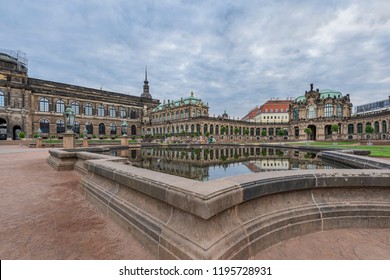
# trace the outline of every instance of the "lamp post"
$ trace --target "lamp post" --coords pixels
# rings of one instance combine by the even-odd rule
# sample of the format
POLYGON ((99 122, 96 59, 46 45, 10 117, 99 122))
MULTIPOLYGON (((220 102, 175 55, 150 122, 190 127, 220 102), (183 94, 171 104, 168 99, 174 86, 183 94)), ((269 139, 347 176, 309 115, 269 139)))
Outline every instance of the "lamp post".
POLYGON ((67 149, 71 149, 75 148, 75 133, 73 132, 73 128, 75 121, 75 114, 72 110, 70 106, 67 106, 67 107, 63 115, 64 119, 65 131, 65 133, 63 133, 63 148, 67 149))
POLYGON ((122 123, 121 128, 122 126, 122 128, 121 145, 123 146, 127 146, 129 145, 128 140, 127 129, 128 125, 125 119, 122 123))

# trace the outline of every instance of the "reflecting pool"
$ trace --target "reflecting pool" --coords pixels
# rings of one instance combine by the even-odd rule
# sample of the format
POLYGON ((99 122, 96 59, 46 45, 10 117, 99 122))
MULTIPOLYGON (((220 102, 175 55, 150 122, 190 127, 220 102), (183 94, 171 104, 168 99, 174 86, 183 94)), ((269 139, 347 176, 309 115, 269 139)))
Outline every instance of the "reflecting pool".
POLYGON ((329 169, 350 168, 318 158, 316 153, 312 153, 291 149, 245 146, 224 146, 222 147, 209 147, 187 148, 182 147, 174 148, 145 148, 116 151, 111 151, 112 155, 126 157, 132 165, 139 167, 202 181, 212 180, 225 177, 257 172, 278 171, 300 169, 329 169))

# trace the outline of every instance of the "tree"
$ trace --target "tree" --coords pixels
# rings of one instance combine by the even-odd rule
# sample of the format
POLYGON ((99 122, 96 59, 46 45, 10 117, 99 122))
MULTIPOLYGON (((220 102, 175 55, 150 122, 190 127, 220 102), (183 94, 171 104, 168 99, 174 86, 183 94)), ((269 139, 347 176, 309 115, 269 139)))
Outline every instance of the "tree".
POLYGON ((311 128, 305 128, 304 131, 307 135, 307 139, 309 140, 311 135, 312 135, 312 131, 311 128))
POLYGON ((368 145, 372 145, 371 140, 371 138, 370 133, 371 135, 374 131, 374 129, 371 125, 367 125, 365 129, 366 134, 368 134, 368 138, 369 140, 367 144, 368 145))
MULTIPOLYGON (((331 127, 333 141, 335 142, 336 141, 337 137, 337 133, 338 135, 339 133, 340 128, 338 124, 333 124, 331 127)), ((335 144, 337 143, 333 143, 335 144)))
POLYGON ((246 135, 249 135, 249 129, 247 127, 244 131, 245 136, 246 135))
POLYGON ((239 128, 235 127, 234 129, 234 133, 236 136, 239 132, 239 128))
POLYGON ((227 131, 227 127, 222 125, 220 128, 220 130, 221 134, 225 134, 227 131))

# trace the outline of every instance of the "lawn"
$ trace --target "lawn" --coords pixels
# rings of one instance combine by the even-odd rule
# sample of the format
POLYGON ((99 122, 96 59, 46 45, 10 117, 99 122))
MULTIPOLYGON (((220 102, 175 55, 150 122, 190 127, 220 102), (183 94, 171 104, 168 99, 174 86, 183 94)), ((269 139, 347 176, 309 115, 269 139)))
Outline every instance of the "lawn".
POLYGON ((330 148, 330 149, 334 148, 349 149, 353 149, 366 150, 371 152, 370 156, 377 157, 389 157, 390 159, 390 145, 360 145, 359 143, 353 142, 319 142, 315 141, 317 142, 311 142, 305 143, 301 142, 297 143, 290 143, 295 145, 299 144, 302 145, 306 145, 320 147, 330 148))

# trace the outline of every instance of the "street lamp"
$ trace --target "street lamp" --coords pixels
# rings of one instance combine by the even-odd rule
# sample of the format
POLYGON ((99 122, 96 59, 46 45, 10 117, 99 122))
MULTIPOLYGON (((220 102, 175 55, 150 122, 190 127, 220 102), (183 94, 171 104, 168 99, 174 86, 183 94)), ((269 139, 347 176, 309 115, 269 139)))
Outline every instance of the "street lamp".
POLYGON ((121 128, 122 126, 122 136, 127 136, 127 129, 128 125, 125 119, 122 123, 121 128))
POLYGON ((72 131, 75 121, 75 115, 70 106, 68 106, 65 111, 64 114, 64 122, 66 130, 66 133, 73 133, 73 129, 72 131))

